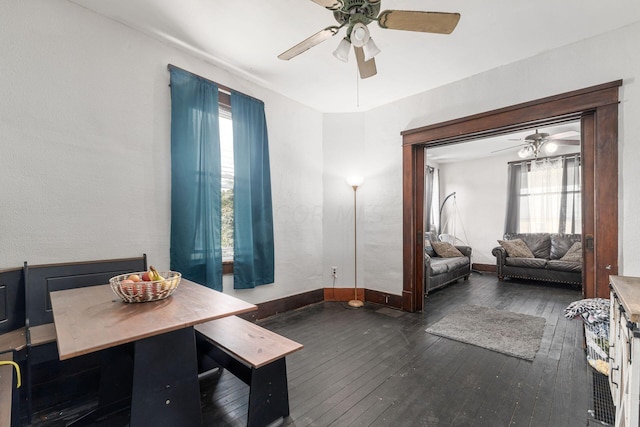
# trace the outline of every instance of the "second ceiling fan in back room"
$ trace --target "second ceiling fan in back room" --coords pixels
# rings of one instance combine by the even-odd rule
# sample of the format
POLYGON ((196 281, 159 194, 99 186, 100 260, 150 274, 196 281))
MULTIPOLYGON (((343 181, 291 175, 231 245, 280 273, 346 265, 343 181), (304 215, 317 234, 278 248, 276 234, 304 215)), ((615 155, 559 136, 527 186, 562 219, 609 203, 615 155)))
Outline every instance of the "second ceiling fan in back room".
POLYGON ((353 46, 360 76, 363 79, 376 75, 377 71, 374 57, 380 52, 370 35, 367 25, 376 20, 380 28, 443 34, 450 34, 455 28, 460 18, 460 14, 437 12, 394 10, 385 10, 381 12, 381 0, 311 0, 331 11, 339 25, 329 26, 301 42, 279 55, 279 59, 288 60, 302 53, 337 34, 342 27, 347 27, 346 35, 340 42, 333 56, 347 63, 350 46, 353 46))
MULTIPOLYGON (((532 157, 537 158, 541 154, 551 155, 557 151, 559 145, 580 145, 580 133, 576 131, 568 131, 550 135, 549 133, 539 132, 536 130, 534 134, 529 135, 524 138, 524 143, 511 147, 494 151, 493 153, 522 147, 517 153, 520 158, 527 158, 532 157)), ((518 142, 522 139, 516 139, 518 142)))

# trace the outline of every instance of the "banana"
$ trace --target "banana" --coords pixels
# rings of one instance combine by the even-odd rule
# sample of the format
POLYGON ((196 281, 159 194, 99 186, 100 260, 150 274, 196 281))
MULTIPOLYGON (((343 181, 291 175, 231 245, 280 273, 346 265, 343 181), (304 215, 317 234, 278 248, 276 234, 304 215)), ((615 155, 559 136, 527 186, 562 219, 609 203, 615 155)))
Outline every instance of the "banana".
POLYGON ((149 266, 150 275, 152 280, 152 281, 165 280, 158 272, 153 266, 149 266))

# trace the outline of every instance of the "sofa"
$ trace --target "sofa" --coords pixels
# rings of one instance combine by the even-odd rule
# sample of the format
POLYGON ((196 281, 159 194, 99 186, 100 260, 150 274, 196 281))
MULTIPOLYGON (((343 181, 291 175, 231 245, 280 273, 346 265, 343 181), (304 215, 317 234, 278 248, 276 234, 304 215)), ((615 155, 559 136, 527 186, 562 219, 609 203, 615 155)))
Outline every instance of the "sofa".
POLYGON ((442 287, 450 283, 455 282, 462 278, 467 281, 471 272, 471 260, 472 248, 468 246, 458 245, 450 245, 459 251, 460 256, 449 256, 445 253, 438 254, 432 245, 445 242, 438 242, 438 238, 434 235, 427 233, 425 239, 424 274, 424 289, 425 295, 432 290, 442 287))
POLYGON ((582 251, 581 234, 541 233, 507 233, 502 240, 498 240, 499 245, 491 251, 496 258, 496 270, 500 282, 506 277, 513 278, 530 279, 578 285, 582 285, 582 251), (522 253, 518 252, 522 249, 522 253))

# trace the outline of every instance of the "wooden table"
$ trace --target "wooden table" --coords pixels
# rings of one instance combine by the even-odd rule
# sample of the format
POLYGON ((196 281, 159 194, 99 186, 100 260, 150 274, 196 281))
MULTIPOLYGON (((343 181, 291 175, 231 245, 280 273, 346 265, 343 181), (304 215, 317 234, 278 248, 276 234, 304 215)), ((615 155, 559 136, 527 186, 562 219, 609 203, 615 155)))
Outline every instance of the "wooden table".
MULTIPOLYGON (((134 348, 131 393, 131 426, 166 425, 201 426, 200 397, 198 379, 194 325, 211 320, 255 310, 257 306, 183 279, 172 297, 159 301, 142 303, 126 303, 116 296, 109 285, 86 287, 54 292, 50 294, 60 359, 63 360, 101 350, 112 349, 123 344, 133 343, 134 348)), ((118 364, 112 364, 111 370, 106 366, 101 377, 118 376, 118 364)), ((107 357, 107 364, 114 361, 107 357)), ((105 400, 114 400, 114 395, 105 400)))

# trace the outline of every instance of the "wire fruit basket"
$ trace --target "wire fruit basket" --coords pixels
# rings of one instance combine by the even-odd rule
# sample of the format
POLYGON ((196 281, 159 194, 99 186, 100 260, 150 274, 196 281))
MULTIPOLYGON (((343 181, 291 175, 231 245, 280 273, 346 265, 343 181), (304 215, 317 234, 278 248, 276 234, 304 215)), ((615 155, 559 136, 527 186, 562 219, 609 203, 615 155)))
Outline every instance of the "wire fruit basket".
POLYGON ((109 282, 114 293, 127 303, 155 301, 165 299, 174 293, 178 286, 181 280, 181 273, 172 271, 167 272, 158 272, 164 279, 151 281, 140 281, 134 282, 127 280, 130 276, 135 275, 141 276, 144 272, 131 273, 119 275, 111 278, 109 282))

